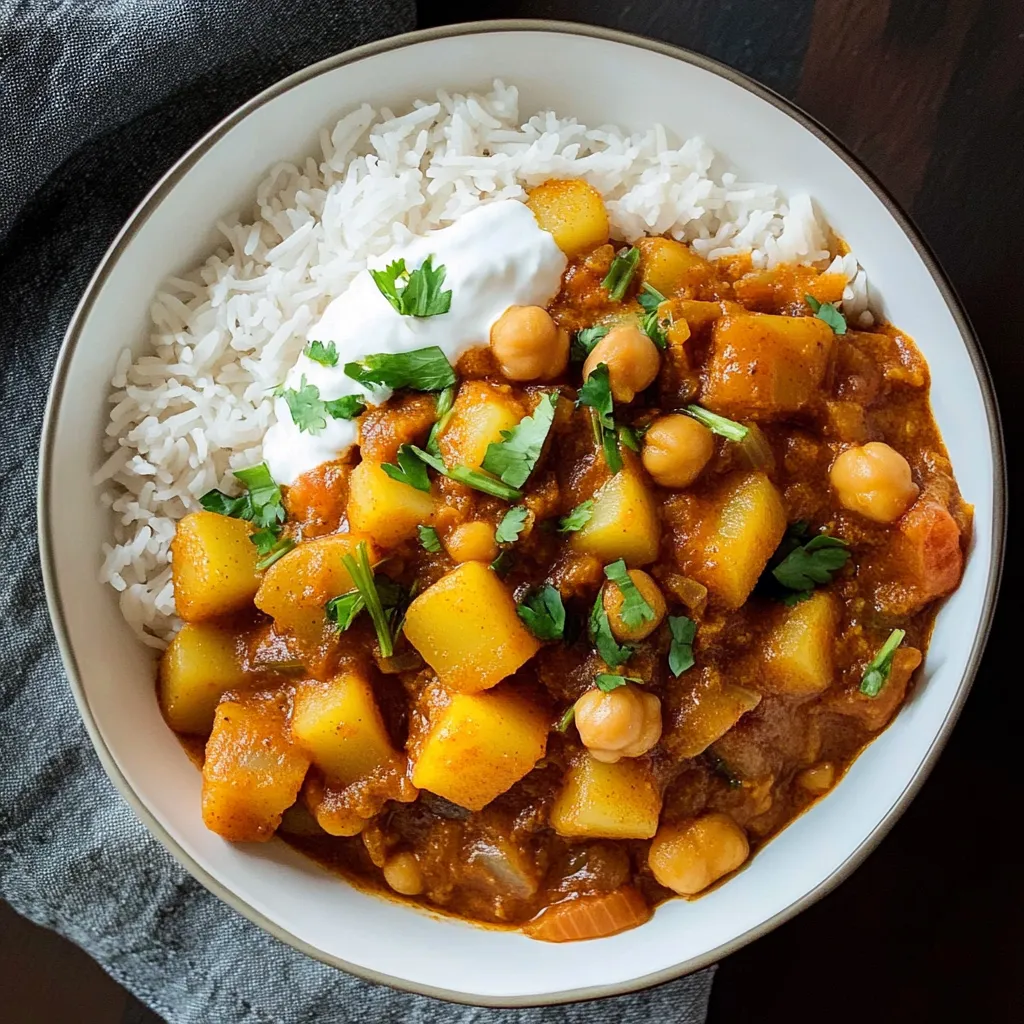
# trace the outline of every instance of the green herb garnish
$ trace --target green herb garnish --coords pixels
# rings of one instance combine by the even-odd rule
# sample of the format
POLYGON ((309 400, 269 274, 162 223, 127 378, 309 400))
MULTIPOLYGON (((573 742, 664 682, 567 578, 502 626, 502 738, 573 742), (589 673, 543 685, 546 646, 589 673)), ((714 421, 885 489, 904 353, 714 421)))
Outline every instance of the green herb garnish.
POLYGON ((337 365, 339 357, 335 343, 331 340, 325 344, 319 340, 311 340, 304 350, 304 354, 311 360, 326 367, 333 367, 337 365))
POLYGON ((593 350, 597 343, 607 335, 612 328, 608 325, 599 324, 579 330, 573 337, 572 356, 575 361, 584 361, 593 350))
POLYGON ((907 635, 904 629, 894 629, 886 641, 866 667, 860 686, 860 692, 871 698, 877 698, 890 676, 895 653, 907 635))
POLYGON ((357 545, 356 556, 346 554, 342 556, 342 561, 364 603, 373 623, 377 636, 382 657, 391 657, 394 653, 394 645, 388 616, 385 614, 369 560, 366 542, 362 541, 357 545))
POLYGON ((639 453, 641 449, 640 438, 637 431, 633 428, 625 425, 619 425, 617 429, 619 443, 634 452, 639 453))
POLYGON ((595 678, 594 682, 598 689, 606 693, 625 685, 629 682, 644 685, 644 680, 639 678, 608 673, 600 673, 595 678))
POLYGON ((711 412, 696 404, 692 404, 685 407, 685 412, 716 434, 734 442, 741 442, 747 437, 749 430, 746 426, 711 412))
POLYGON ((634 246, 627 249, 621 250, 614 259, 607 275, 602 282, 602 286, 608 291, 610 299, 614 301, 622 300, 634 276, 640 257, 640 250, 634 246))
POLYGON ((427 451, 439 455, 438 437, 445 428, 451 418, 455 395, 455 386, 451 385, 443 389, 437 397, 435 413, 437 418, 431 429, 425 445, 427 451))
POLYGON ((565 733, 574 719, 575 713, 575 704, 568 707, 561 717, 557 726, 557 730, 562 733, 565 733))
POLYGON ((659 305, 666 300, 666 296, 648 283, 644 282, 637 296, 637 301, 642 308, 649 314, 657 311, 659 305))
POLYGON ((569 533, 578 531, 592 518, 594 506, 594 499, 588 499, 577 506, 569 513, 559 519, 557 530, 561 533, 569 533))
POLYGON ((495 541, 500 544, 505 543, 514 543, 518 538, 524 526, 528 513, 526 506, 515 506, 506 512, 498 526, 495 533, 495 541))
POLYGON ((669 668, 673 675, 677 677, 692 667, 695 663, 692 647, 696 632, 696 623, 686 616, 669 616, 668 620, 671 636, 671 640, 668 658, 669 668))
POLYGON ((576 403, 577 407, 585 406, 594 409, 595 436, 601 445, 607 465, 614 475, 622 468, 622 460, 618 445, 618 436, 613 414, 614 405, 609 378, 609 371, 606 364, 600 363, 590 374, 579 391, 576 403))
POLYGON ((280 488, 273 479, 266 464, 262 463, 256 466, 236 471, 232 474, 247 488, 242 495, 232 497, 217 489, 209 491, 200 498, 200 505, 208 511, 253 522, 259 529, 250 536, 260 555, 268 555, 277 541, 285 515, 280 488))
POLYGON ((407 388, 423 392, 438 391, 454 386, 456 382, 455 372, 444 353, 437 345, 402 353, 378 353, 367 356, 361 361, 347 363, 344 368, 345 375, 368 387, 384 387, 392 389, 407 388))
POLYGON ((543 640, 558 640, 564 635, 566 615, 560 592, 548 583, 539 589, 530 593, 517 607, 517 612, 520 618, 537 638, 543 640))
POLYGON ((604 608, 601 594, 599 592, 592 609, 589 622, 589 636, 602 658, 609 667, 617 667, 627 662, 635 651, 631 646, 618 644, 612 633, 607 613, 604 608))
POLYGON ((846 541, 826 534, 818 534, 805 543, 795 546, 771 572, 778 583, 794 593, 783 598, 786 604, 794 604, 809 597, 815 586, 830 583, 834 573, 845 566, 851 555, 846 541))
POLYGON ((341 631, 347 631, 364 607, 365 603, 359 591, 352 591, 334 598, 327 602, 325 609, 328 618, 338 626, 341 631))
POLYGON ((604 567, 604 573, 607 579, 616 585, 622 597, 620 616, 627 629, 636 629, 648 622, 653 622, 656 617, 655 611, 643 596, 630 576, 624 559, 620 559, 604 567))
POLYGON ((322 400, 318 386, 307 383, 306 374, 302 374, 299 389, 280 387, 274 390, 274 396, 284 399, 288 407, 293 421, 300 431, 318 435, 325 429, 328 417, 339 419, 351 419, 361 414, 366 408, 364 402, 356 396, 345 396, 332 400, 322 400))
POLYGON ((658 349, 665 350, 669 344, 666 333, 669 321, 659 321, 657 309, 644 315, 641 321, 641 328, 658 349))
MULTIPOLYGON (((262 571, 267 569, 296 546, 296 542, 292 538, 286 537, 281 537, 264 549, 258 541, 257 546, 258 552, 264 556, 256 562, 256 569, 262 571)), ((274 537, 273 531, 267 529, 253 535, 251 539, 255 542, 257 537, 262 537, 265 544, 266 535, 274 537)))
POLYGON ((490 563, 490 567, 498 576, 503 578, 511 569, 515 561, 515 557, 511 550, 506 549, 500 552, 498 556, 490 563))
POLYGON ((809 294, 804 294, 805 301, 812 310, 816 318, 827 324, 836 335, 845 335, 847 331, 847 322, 844 316, 833 303, 822 303, 809 294))
POLYGON ((442 545, 436 529, 430 526, 419 525, 417 528, 419 539, 422 546, 425 550, 432 553, 436 553, 442 551, 442 545))
POLYGON ((543 397, 532 415, 526 417, 510 430, 501 430, 502 441, 489 444, 482 463, 482 469, 496 476, 508 485, 518 488, 523 486, 535 468, 552 425, 558 400, 558 393, 548 393, 543 397))
POLYGON ((366 409, 366 405, 358 396, 348 395, 332 400, 324 401, 326 411, 333 419, 353 419, 361 415, 366 409))
POLYGON ((397 465, 386 463, 381 465, 382 471, 391 478, 421 491, 430 492, 430 481, 424 463, 417 455, 413 446, 405 444, 399 447, 397 454, 397 465))
POLYGON ((440 457, 413 445, 407 445, 408 449, 417 455, 421 460, 441 474, 475 489, 507 501, 516 501, 522 497, 521 491, 508 485, 487 473, 463 465, 447 466, 440 457))
POLYGON ((404 258, 392 262, 383 270, 373 270, 369 271, 379 290, 399 314, 421 318, 447 313, 450 308, 452 291, 441 291, 446 275, 446 268, 441 264, 435 269, 432 264, 433 256, 429 255, 418 269, 411 272, 407 269, 404 258))

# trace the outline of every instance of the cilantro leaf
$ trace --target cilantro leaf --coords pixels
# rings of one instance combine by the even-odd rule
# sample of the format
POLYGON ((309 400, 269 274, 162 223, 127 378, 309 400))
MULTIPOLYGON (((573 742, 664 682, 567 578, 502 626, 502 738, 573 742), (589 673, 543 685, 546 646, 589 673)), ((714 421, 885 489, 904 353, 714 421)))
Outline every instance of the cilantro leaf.
POLYGON ((528 595, 517 607, 518 616, 537 638, 543 640, 557 640, 563 636, 566 616, 561 596, 558 590, 549 583, 528 595))
POLYGON ((511 569, 515 561, 515 557, 511 550, 507 549, 501 551, 495 559, 490 563, 490 567, 499 577, 503 578, 511 569))
POLYGON ((304 350, 304 354, 312 361, 326 367, 333 367, 337 365, 339 357, 335 343, 331 340, 325 344, 319 340, 311 340, 304 350))
POLYGON ((515 506, 507 511, 498 526, 495 533, 495 542, 500 543, 514 543, 523 529, 528 512, 527 506, 515 506))
POLYGON ((666 296, 648 283, 644 282, 637 296, 637 301, 642 308, 649 314, 657 311, 659 305, 666 300, 666 296))
POLYGON ((559 519, 558 532, 563 533, 569 533, 578 531, 592 518, 594 506, 594 499, 587 499, 566 515, 559 519))
POLYGON ((367 546, 362 540, 357 546, 356 555, 346 554, 342 556, 342 562, 361 597, 375 627, 381 656, 390 658, 394 653, 394 644, 389 616, 385 613, 372 569, 370 565, 367 546))
POLYGON ((790 590, 800 592, 811 592, 816 585, 823 585, 831 582, 833 574, 845 566, 851 555, 846 541, 826 534, 818 534, 805 543, 797 546, 772 570, 772 575, 778 583, 790 590))
POLYGON ((205 510, 233 518, 252 519, 251 499, 247 492, 234 498, 217 489, 213 489, 205 493, 198 501, 205 510))
POLYGON ((636 429, 626 425, 619 425, 617 429, 619 443, 636 453, 641 451, 640 438, 636 429))
POLYGON ((407 388, 420 391, 439 391, 455 385, 456 375, 443 350, 437 346, 430 346, 402 353, 379 353, 370 355, 359 361, 345 364, 344 371, 347 376, 368 387, 407 388))
POLYGON ((686 407, 684 411, 714 433, 734 442, 741 442, 747 437, 749 430, 746 426, 711 412, 696 404, 691 404, 686 407))
POLYGON ((256 548, 259 555, 262 556, 267 555, 274 547, 278 543, 279 531, 273 528, 264 528, 250 535, 250 539, 256 548))
POLYGON ((560 733, 566 733, 575 716, 575 704, 568 707, 561 717, 556 728, 560 733))
POLYGON ((601 592, 599 593, 591 612, 588 628, 590 638, 602 658, 609 667, 617 667, 627 662, 635 651, 631 646, 618 644, 612 633, 607 613, 604 608, 601 592))
POLYGON ((518 488, 524 485, 536 466, 553 422, 558 399, 557 393, 548 393, 542 399, 532 415, 526 417, 510 430, 501 430, 502 441, 488 445, 482 464, 483 469, 499 478, 508 485, 518 488))
POLYGON ((280 525, 285 518, 281 492, 264 462, 256 466, 236 471, 232 474, 242 483, 246 490, 241 496, 232 497, 217 489, 210 490, 199 499, 202 507, 208 511, 253 522, 260 529, 252 538, 257 547, 268 542, 264 539, 257 540, 264 530, 269 530, 275 539, 280 532, 280 525))
POLYGON ((412 445, 404 444, 397 451, 397 465, 385 463, 380 466, 383 472, 391 478, 421 491, 430 492, 430 481, 424 463, 415 453, 412 445))
POLYGON ((817 319, 821 320, 829 326, 835 334, 840 336, 847 334, 847 322, 844 316, 833 303, 822 303, 809 294, 804 294, 805 301, 812 311, 817 319))
POLYGON ((442 545, 436 529, 430 526, 420 525, 417 527, 420 543, 427 552, 436 553, 442 551, 442 545))
POLYGON ((366 410, 366 405, 358 396, 347 395, 333 400, 328 400, 324 402, 325 409, 328 415, 335 419, 353 419, 361 415, 366 410))
POLYGON ((906 632, 901 629, 894 629, 886 641, 866 667, 859 689, 867 696, 873 698, 878 696, 890 676, 895 653, 905 638, 906 632))
POLYGON ((576 403, 577 407, 586 406, 594 410, 595 438, 601 444, 606 463, 613 474, 617 473, 622 467, 622 460, 618 445, 618 436, 613 416, 614 404, 610 386, 609 371, 606 364, 600 363, 593 370, 584 382, 578 394, 576 403))
POLYGON ((265 556, 256 562, 256 569, 262 571, 267 569, 296 546, 294 539, 285 536, 279 539, 264 550, 260 546, 265 543, 267 533, 273 536, 273 530, 263 530, 253 535, 251 539, 255 542, 257 537, 263 538, 262 542, 257 544, 257 551, 265 556))
POLYGON ((614 301, 621 301, 624 296, 635 273, 640 257, 640 250, 634 246, 627 249, 621 250, 614 259, 607 275, 602 282, 602 286, 608 291, 610 299, 614 301))
POLYGON ((623 463, 618 441, 617 431, 604 429, 601 433, 602 447, 605 460, 612 474, 616 474, 622 469, 623 463))
POLYGON ((625 685, 629 682, 643 685, 644 681, 637 677, 632 677, 609 673, 599 673, 594 680, 596 687, 601 691, 606 693, 625 685))
POLYGON ((671 636, 671 640, 668 658, 669 668, 673 675, 677 677, 692 667, 695 663, 692 647, 696 632, 696 623, 686 616, 669 616, 668 620, 671 636))
POLYGON ((659 321, 657 309, 645 314, 641 321, 641 329, 659 349, 663 350, 667 348, 668 342, 666 331, 669 321, 659 321))
POLYGON ((326 613, 329 619, 337 625, 341 631, 347 631, 358 615, 365 607, 365 603, 359 591, 355 590, 329 600, 325 606, 326 613))
POLYGON ((430 431, 425 446, 427 451, 439 455, 438 437, 450 421, 453 409, 455 394, 455 385, 450 385, 442 390, 437 396, 435 409, 436 419, 430 431))
POLYGON ((521 491, 508 485, 487 473, 463 465, 447 466, 439 456, 413 445, 404 446, 430 467, 445 476, 478 490, 507 501, 516 501, 522 497, 521 491))
POLYGON ((394 261, 383 270, 373 270, 369 271, 378 288, 392 306, 399 314, 424 318, 449 312, 452 295, 451 291, 440 291, 446 277, 446 269, 443 265, 433 268, 433 255, 429 255, 417 270, 408 271, 404 258, 394 261))
POLYGON ((308 384, 305 374, 302 374, 299 389, 279 387, 275 392, 275 396, 284 398, 294 423, 300 431, 316 435, 322 432, 326 426, 326 409, 316 385, 308 384))
POLYGON ((598 324, 577 331, 573 338, 572 350, 573 358, 577 361, 584 361, 600 340, 608 334, 611 328, 609 325, 598 324))
POLYGON ((656 615, 655 611, 643 596, 630 576, 624 559, 620 559, 604 567, 604 573, 607 579, 616 585, 622 597, 620 613, 623 623, 629 629, 636 629, 646 623, 655 621, 656 615))

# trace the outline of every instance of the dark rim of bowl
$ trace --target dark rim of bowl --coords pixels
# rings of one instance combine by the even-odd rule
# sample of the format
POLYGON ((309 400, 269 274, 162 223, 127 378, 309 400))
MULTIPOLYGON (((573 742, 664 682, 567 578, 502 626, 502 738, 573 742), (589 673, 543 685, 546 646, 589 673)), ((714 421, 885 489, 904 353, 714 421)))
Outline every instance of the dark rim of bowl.
POLYGON ((445 26, 411 32, 355 48, 304 68, 256 95, 209 131, 162 177, 130 217, 97 267, 72 317, 55 368, 42 431, 37 509, 40 532, 40 553, 48 606, 63 661, 81 716, 107 774, 147 828, 198 881, 234 909, 277 938, 313 958, 365 979, 406 991, 465 1004, 498 1007, 550 1005, 628 993, 670 981, 713 964, 769 932, 833 890, 852 873, 885 836, 915 796, 937 760, 958 717, 977 672, 992 621, 1001 578, 1005 538, 1006 486, 1003 438, 995 395, 985 358, 962 305, 938 261, 893 197, 827 129, 782 96, 723 64, 687 50, 620 31, 566 22, 510 19, 445 26), (992 439, 995 474, 991 561, 981 622, 957 693, 919 768, 895 802, 853 852, 827 879, 764 922, 727 942, 672 967, 613 985, 601 985, 537 996, 485 997, 423 985, 357 966, 312 947, 247 904, 192 859, 148 810, 121 772, 94 719, 78 675, 76 660, 69 641, 55 577, 49 516, 50 464, 55 438, 56 413, 62 401, 70 357, 77 344, 80 328, 123 249, 168 193, 205 151, 251 112, 293 88, 335 68, 399 48, 448 37, 513 31, 548 32, 590 37, 643 49, 680 60, 734 83, 783 111, 836 153, 872 190, 909 238, 932 277, 958 327, 980 384, 992 439))

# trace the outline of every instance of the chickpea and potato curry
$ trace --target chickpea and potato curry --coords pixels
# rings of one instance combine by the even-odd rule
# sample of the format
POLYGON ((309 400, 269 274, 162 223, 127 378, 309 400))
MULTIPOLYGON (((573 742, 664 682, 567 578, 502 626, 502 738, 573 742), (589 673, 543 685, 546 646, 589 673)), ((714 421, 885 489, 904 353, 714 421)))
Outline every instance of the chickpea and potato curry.
MULTIPOLYGON (((927 367, 910 339, 888 324, 856 331, 839 312, 844 278, 797 265, 758 271, 743 259, 708 263, 678 241, 652 236, 615 252, 601 195, 581 181, 551 181, 534 190, 527 204, 569 259, 560 292, 549 308, 512 306, 493 324, 489 342, 360 415, 359 446, 280 489, 263 466, 240 472, 241 496, 212 492, 179 525, 173 547, 174 598, 184 625, 162 658, 157 689, 165 718, 203 767, 203 820, 232 842, 264 841, 276 834, 347 877, 451 913, 554 941, 599 937, 641 924, 669 896, 695 897, 743 865, 750 853, 836 784, 851 760, 899 711, 928 642, 937 600, 957 587, 972 525, 929 410, 927 367)), ((421 350, 422 366, 444 354, 421 350)))

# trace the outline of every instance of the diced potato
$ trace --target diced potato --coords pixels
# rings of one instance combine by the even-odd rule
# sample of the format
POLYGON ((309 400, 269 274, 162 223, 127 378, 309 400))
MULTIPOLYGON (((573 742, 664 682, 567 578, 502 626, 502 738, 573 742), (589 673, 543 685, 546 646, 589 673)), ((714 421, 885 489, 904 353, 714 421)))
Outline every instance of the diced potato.
POLYGON ((487 689, 514 672, 538 651, 540 644, 519 619, 513 599, 497 575, 485 563, 470 561, 461 564, 414 599, 407 610, 404 628, 405 636, 436 673, 445 688, 470 693, 487 689))
POLYGON ((839 617, 835 600, 831 594, 819 590, 808 599, 785 610, 766 636, 763 649, 765 680, 773 691, 794 696, 806 696, 824 692, 833 680, 833 654, 839 617))
POLYGON ((610 227, 607 213, 601 194, 584 180, 566 180, 552 179, 532 190, 526 204, 532 211, 540 227, 550 232, 566 256, 575 256, 589 251, 608 242, 610 227))
POLYGON ((658 554, 660 535, 660 523, 655 503, 640 473, 631 465, 626 465, 603 486, 595 496, 591 518, 580 530, 572 534, 571 545, 575 550, 595 556, 607 564, 623 557, 631 569, 653 562, 658 554))
POLYGON ((550 823, 558 834, 571 837, 623 839, 650 839, 657 830, 662 801, 660 792, 649 766, 642 759, 626 758, 614 763, 599 762, 585 753, 569 769, 551 810, 550 823))
POLYGON ((744 714, 758 706, 761 695, 745 687, 723 682, 717 670, 705 669, 697 675, 694 669, 675 684, 683 688, 681 695, 672 702, 662 742, 675 758, 690 758, 698 756, 730 730, 744 714))
POLYGON ((381 546, 391 547, 416 537, 418 525, 429 523, 434 513, 434 498, 431 492, 424 492, 388 476, 378 463, 363 461, 353 469, 349 481, 348 518, 351 529, 371 535, 381 546))
POLYGON ((688 896, 695 895, 743 864, 749 856, 749 845, 745 832, 725 813, 709 813, 689 822, 662 826, 650 847, 648 860, 652 872, 659 883, 681 895, 688 896))
POLYGON ((480 810, 528 773, 545 753, 549 724, 545 715, 535 704, 513 692, 498 691, 473 695, 453 694, 448 705, 433 718, 428 732, 415 755, 412 776, 413 784, 470 810, 480 810))
POLYGON ((180 617, 188 622, 196 622, 242 610, 251 604, 261 581, 256 566, 259 556, 250 538, 254 528, 249 522, 206 511, 198 511, 185 516, 178 524, 172 544, 172 576, 176 609, 180 617))
POLYGON ((666 296, 670 296, 695 277, 700 278, 706 277, 710 269, 709 264, 682 242, 663 237, 644 237, 635 242, 640 251, 639 271, 641 282, 648 284, 666 296))
POLYGON ((712 334, 712 346, 701 403, 716 413, 735 418, 767 419, 798 412, 811 404, 819 393, 827 371, 834 344, 834 334, 827 324, 817 318, 752 314, 725 317, 715 322, 712 334))
POLYGON ((707 534, 703 531, 691 539, 687 553, 691 565, 690 574, 706 585, 713 598, 726 609, 736 609, 745 602, 782 538, 787 526, 786 512, 777 489, 764 473, 738 474, 729 477, 715 499, 717 512, 709 523, 707 534))
POLYGON ((510 430, 518 424, 525 414, 525 410, 507 389, 480 381, 468 381, 461 386, 452 408, 451 419, 437 440, 441 454, 447 465, 461 464, 476 468, 481 466, 489 444, 503 441, 501 432, 510 430))
POLYGON ((379 556, 372 539, 366 535, 347 533, 328 535, 299 545, 272 565, 266 572, 255 598, 256 606, 274 619, 277 626, 293 633, 308 651, 319 643, 327 624, 325 605, 331 599, 354 589, 354 584, 342 561, 343 555, 354 554, 360 542, 366 542, 371 565, 379 556))
POLYGON ((310 763, 307 755, 290 741, 285 708, 275 696, 249 699, 243 702, 223 701, 217 706, 212 733, 207 743, 203 772, 202 809, 204 822, 209 829, 232 841, 265 841, 271 838, 287 808, 295 802, 310 763))
POLYGON ((296 685, 291 727, 293 740, 308 753, 330 782, 349 785, 392 763, 398 756, 391 743, 376 703, 370 683, 355 671, 346 671, 325 682, 303 681, 296 685))
POLYGON ((170 727, 180 733, 208 736, 212 728, 216 705, 226 691, 243 684, 246 680, 239 648, 239 636, 236 631, 209 623, 190 623, 183 626, 161 657, 158 681, 158 696, 162 712, 170 727))

